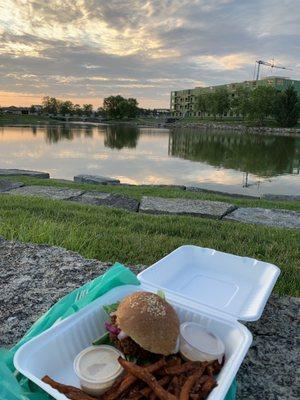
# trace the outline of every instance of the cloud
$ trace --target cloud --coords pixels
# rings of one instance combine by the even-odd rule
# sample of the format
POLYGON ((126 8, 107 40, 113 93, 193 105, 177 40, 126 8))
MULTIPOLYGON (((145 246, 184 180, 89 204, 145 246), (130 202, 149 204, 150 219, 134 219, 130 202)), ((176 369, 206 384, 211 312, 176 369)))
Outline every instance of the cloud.
MULTIPOLYGON (((293 67, 289 75, 299 79, 300 52, 299 47, 300 7, 298 0, 254 0, 250 2, 234 0, 109 0, 53 0, 49 2, 42 0, 0 0, 0 87, 4 93, 21 93, 23 97, 16 96, 16 104, 34 98, 36 104, 39 100, 38 96, 50 95, 82 102, 87 99, 96 106, 100 105, 103 98, 111 93, 137 97, 143 106, 168 106, 170 90, 251 79, 255 60, 259 58, 268 60, 274 57, 277 63, 293 67)), ((0 104, 7 104, 8 97, 0 97, 0 104)), ((270 70, 262 70, 266 75, 270 70)), ((279 70, 275 74, 285 74, 279 70)))

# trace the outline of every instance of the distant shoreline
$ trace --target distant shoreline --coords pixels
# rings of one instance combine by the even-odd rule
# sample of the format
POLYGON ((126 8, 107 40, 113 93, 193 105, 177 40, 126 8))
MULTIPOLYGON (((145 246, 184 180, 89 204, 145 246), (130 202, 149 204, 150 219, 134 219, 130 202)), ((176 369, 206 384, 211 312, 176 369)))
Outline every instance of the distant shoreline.
POLYGON ((207 122, 201 121, 193 122, 179 121, 172 123, 166 123, 162 120, 148 119, 120 120, 94 121, 96 120, 78 121, 74 120, 68 121, 51 118, 44 116, 18 115, 0 115, 0 127, 8 126, 27 126, 50 125, 70 124, 75 125, 113 125, 115 124, 134 125, 139 128, 172 129, 184 128, 194 130, 217 133, 227 133, 250 134, 271 135, 293 137, 300 137, 300 128, 258 127, 252 126, 248 126, 244 124, 236 124, 216 122, 207 122))

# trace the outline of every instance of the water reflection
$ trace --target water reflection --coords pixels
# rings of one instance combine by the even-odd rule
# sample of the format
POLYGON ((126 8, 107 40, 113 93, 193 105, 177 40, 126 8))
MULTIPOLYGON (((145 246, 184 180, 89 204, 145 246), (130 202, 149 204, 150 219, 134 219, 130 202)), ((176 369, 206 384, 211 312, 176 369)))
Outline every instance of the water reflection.
POLYGON ((128 148, 137 148, 138 140, 140 135, 140 131, 137 126, 117 125, 112 126, 107 126, 105 132, 104 143, 105 147, 113 149, 117 149, 119 150, 125 147, 128 148))
MULTIPOLYGON (((77 127, 70 125, 64 124, 66 125, 47 125, 45 128, 45 138, 46 142, 50 144, 58 142, 65 139, 68 140, 72 140, 79 137, 83 135, 86 137, 93 137, 93 131, 94 127, 90 125, 80 126, 82 127, 77 127)), ((32 126, 31 128, 33 133, 36 132, 36 127, 32 126)))
POLYGON ((197 131, 189 129, 178 129, 170 133, 169 142, 169 155, 195 161, 205 162, 211 165, 228 169, 233 169, 254 174, 261 177, 270 177, 287 173, 291 174, 295 173, 299 173, 300 140, 292 137, 287 137, 238 134, 204 132, 200 134, 197 131))
POLYGON ((59 124, 44 126, 0 127, 0 168, 14 168, 44 170, 50 172, 51 177, 73 179, 74 175, 85 173, 118 177, 122 182, 156 184, 182 184, 203 187, 209 189, 230 191, 250 194, 265 193, 282 193, 299 194, 299 184, 300 180, 299 169, 300 139, 274 136, 246 135, 216 132, 202 132, 185 129, 178 129, 172 132, 166 129, 146 128, 141 129, 130 125, 112 125, 59 124))

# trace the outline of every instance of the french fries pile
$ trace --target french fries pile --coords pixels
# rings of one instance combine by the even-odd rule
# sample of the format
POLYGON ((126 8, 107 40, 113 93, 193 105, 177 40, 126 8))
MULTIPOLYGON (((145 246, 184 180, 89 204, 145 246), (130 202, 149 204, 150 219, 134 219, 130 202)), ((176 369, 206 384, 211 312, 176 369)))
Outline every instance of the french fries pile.
MULTIPOLYGON (((115 382, 113 386, 98 399, 103 400, 115 400, 119 399, 128 400, 141 400, 145 399, 154 400, 198 400, 205 399, 217 384, 214 375, 220 372, 222 366, 217 361, 209 362, 202 362, 183 361, 178 355, 168 359, 162 358, 151 364, 144 366, 139 366, 120 357, 119 362, 127 373, 115 382)), ((57 383, 48 377, 44 377, 43 381, 65 394, 69 399, 76 400, 90 400, 95 398, 86 394, 79 389, 57 383)))

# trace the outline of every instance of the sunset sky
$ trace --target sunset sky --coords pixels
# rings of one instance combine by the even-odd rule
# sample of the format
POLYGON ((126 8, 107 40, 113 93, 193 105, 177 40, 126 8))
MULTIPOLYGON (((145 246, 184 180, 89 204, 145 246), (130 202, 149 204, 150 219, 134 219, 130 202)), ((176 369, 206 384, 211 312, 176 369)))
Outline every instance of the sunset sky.
POLYGON ((292 67, 292 71, 262 69, 263 75, 276 74, 300 79, 300 0, 167 0, 163 1, 125 0, 49 0, 0 0, 0 106, 39 104, 44 94, 81 103, 91 102, 96 108, 100 106, 104 97, 113 94, 120 94, 126 97, 136 97, 141 107, 168 107, 170 90, 252 79, 255 59, 271 60, 274 56, 276 63, 292 67))

